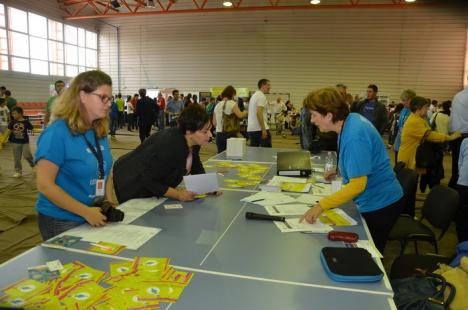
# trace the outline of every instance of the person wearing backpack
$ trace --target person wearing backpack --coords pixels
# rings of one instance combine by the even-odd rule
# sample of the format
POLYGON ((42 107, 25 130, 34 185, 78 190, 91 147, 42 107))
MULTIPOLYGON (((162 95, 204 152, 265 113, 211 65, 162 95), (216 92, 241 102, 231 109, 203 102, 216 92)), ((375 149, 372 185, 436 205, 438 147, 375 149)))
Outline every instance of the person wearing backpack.
POLYGON ((228 85, 221 94, 222 100, 218 103, 214 109, 213 124, 216 128, 216 141, 218 153, 223 152, 226 148, 228 138, 237 137, 240 130, 240 120, 244 118, 247 114, 247 110, 241 111, 237 103, 234 99, 236 92, 235 87, 228 85))

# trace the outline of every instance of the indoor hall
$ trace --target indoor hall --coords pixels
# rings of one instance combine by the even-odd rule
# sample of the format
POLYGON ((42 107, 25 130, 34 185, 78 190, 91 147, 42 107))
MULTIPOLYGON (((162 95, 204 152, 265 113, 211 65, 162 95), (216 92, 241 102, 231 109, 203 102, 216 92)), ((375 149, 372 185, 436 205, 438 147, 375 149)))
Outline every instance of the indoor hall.
MULTIPOLYGON (((382 99, 398 102, 401 91, 409 87, 425 97, 442 101, 451 99, 461 89, 466 78, 466 9, 456 1, 440 3, 419 0, 412 8, 402 1, 352 1, 338 0, 327 2, 322 0, 322 8, 307 7, 298 1, 241 1, 238 11, 229 11, 210 1, 201 9, 203 1, 176 1, 168 8, 169 2, 161 1, 163 8, 156 1, 155 8, 141 8, 128 15, 128 9, 121 1, 118 9, 111 3, 97 6, 97 10, 106 16, 95 19, 96 9, 84 3, 48 0, 44 1, 0 1, 4 5, 47 17, 81 29, 90 35, 96 33, 96 45, 67 44, 76 47, 78 57, 77 63, 68 63, 65 47, 62 60, 36 59, 30 51, 27 56, 1 53, 11 67, 0 72, 0 84, 10 89, 18 102, 46 102, 50 94, 50 86, 57 78, 69 82, 75 73, 99 67, 113 78, 113 92, 131 95, 143 87, 149 89, 178 89, 185 93, 203 91, 230 85, 255 91, 257 80, 264 77, 271 80, 273 96, 286 94, 298 110, 305 96, 314 89, 344 83, 348 86, 348 93, 363 97, 367 84, 376 83, 382 99), (13 70, 14 58, 29 60, 27 73, 13 70), (47 63, 47 74, 33 74, 33 63, 40 65, 40 61, 47 63), (80 64, 80 53, 84 53, 85 62, 80 64), (258 9, 258 5, 278 7, 258 9), (184 13, 169 11, 188 10, 184 13)), ((11 178, 14 172, 10 146, 6 145, 0 152, 2 174, 0 178, 0 207, 2 214, 0 241, 1 262, 7 260, 40 243, 34 206, 37 194, 34 172, 25 166, 22 179, 11 178)), ((139 145, 138 134, 119 129, 115 140, 110 140, 114 161, 139 145)), ((273 147, 299 149, 299 140, 287 130, 285 138, 272 131, 273 147)), ((440 243, 440 254, 451 255, 457 243, 453 224, 440 243)), ((385 251, 384 265, 387 271, 400 250, 398 242, 389 242, 385 251)), ((202 159, 206 160, 216 154, 216 144, 210 144, 201 150, 202 159)), ((445 173, 444 186, 450 177, 451 157, 444 156, 445 173)), ((427 194, 417 192, 417 215, 427 194)), ((433 252, 433 246, 420 242, 420 253, 433 252)), ((31 137, 30 147, 34 153, 38 133, 31 137)), ((135 10, 139 4, 128 0, 129 8, 135 10)), ((413 245, 408 244, 407 253, 414 252, 413 245)), ((390 157, 393 161, 393 152, 389 150, 390 157)))

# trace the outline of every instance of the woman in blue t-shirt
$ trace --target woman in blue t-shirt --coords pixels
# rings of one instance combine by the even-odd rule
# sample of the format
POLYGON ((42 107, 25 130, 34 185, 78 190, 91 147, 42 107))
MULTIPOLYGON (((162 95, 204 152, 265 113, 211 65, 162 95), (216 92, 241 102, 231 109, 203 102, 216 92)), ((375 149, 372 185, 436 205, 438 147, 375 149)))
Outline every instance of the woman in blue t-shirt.
POLYGON ((69 229, 86 222, 93 226, 101 226, 106 224, 106 218, 99 207, 92 207, 94 201, 103 198, 107 192, 105 186, 112 164, 112 160, 107 137, 107 131, 109 127, 107 118, 111 104, 112 88, 112 80, 106 73, 96 70, 82 73, 74 78, 69 88, 57 98, 52 112, 54 121, 47 127, 38 140, 36 153, 38 198, 36 208, 39 214, 39 229, 44 240, 49 239, 69 229))
POLYGON ((333 171, 324 176, 328 180, 334 179, 339 173, 344 185, 340 190, 321 200, 304 214, 301 219, 313 223, 324 210, 341 206, 348 201, 353 200, 368 226, 376 247, 382 252, 389 233, 401 211, 401 199, 403 195, 402 189, 392 169, 385 145, 379 133, 372 123, 358 113, 349 113, 349 108, 343 97, 334 88, 325 88, 311 93, 304 99, 304 106, 311 112, 311 122, 318 126, 321 132, 333 131, 338 134, 337 166, 339 171, 333 171))

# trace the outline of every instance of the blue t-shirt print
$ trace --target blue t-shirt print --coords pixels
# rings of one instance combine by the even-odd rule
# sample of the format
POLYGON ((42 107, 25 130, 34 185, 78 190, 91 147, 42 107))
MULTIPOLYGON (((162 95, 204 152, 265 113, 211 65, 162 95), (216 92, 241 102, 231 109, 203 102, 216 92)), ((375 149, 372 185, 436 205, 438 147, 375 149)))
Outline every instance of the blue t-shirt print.
POLYGON ((363 107, 362 113, 364 117, 368 119, 371 123, 374 123, 375 114, 374 113, 376 105, 377 104, 373 101, 368 101, 370 102, 365 103, 363 107))

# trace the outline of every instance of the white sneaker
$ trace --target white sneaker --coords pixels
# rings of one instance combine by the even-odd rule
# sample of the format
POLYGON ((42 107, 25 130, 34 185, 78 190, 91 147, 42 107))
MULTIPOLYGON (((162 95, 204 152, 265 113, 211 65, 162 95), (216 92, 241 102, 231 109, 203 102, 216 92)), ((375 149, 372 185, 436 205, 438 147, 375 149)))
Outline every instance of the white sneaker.
POLYGON ((15 178, 19 178, 23 175, 21 173, 17 172, 13 174, 13 177, 15 178))

